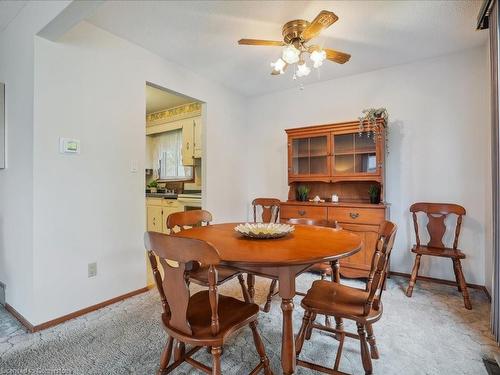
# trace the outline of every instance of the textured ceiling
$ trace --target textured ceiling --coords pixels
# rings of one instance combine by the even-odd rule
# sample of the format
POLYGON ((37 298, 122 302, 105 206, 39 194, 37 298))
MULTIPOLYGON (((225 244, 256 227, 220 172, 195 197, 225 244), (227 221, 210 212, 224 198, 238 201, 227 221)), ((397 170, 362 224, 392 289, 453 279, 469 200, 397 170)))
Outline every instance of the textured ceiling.
POLYGON ((0 32, 4 30, 13 19, 15 18, 25 5, 28 2, 19 0, 15 1, 4 0, 0 0, 0 32))
POLYGON ((195 99, 185 96, 168 91, 157 88, 152 86, 146 85, 146 110, 147 114, 170 108, 189 103, 196 101, 195 99))
POLYGON ((487 39, 487 31, 475 31, 475 24, 481 1, 140 1, 107 1, 87 20, 98 26, 196 72, 248 96, 256 95, 298 86, 298 82, 292 80, 290 72, 281 76, 270 76, 270 63, 280 56, 280 47, 257 47, 236 45, 239 38, 258 38, 281 40, 281 26, 287 21, 299 18, 310 20, 322 9, 331 10, 339 16, 339 20, 314 41, 326 47, 350 53, 352 58, 345 66, 327 62, 319 69, 300 81, 305 84, 374 70, 445 54, 483 44, 487 39))

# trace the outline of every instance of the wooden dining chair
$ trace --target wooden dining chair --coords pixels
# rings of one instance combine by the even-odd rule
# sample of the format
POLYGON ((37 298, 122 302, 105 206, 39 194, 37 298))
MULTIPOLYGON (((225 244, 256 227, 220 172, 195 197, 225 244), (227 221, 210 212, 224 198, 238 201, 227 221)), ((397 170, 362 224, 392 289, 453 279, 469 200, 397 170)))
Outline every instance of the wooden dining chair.
POLYGON ((280 200, 276 198, 257 198, 252 201, 254 222, 277 223, 278 221, 280 206, 280 200), (258 218, 258 211, 261 210, 260 214, 260 218, 258 218))
POLYGON ((379 230, 379 235, 371 262, 371 267, 365 289, 359 289, 338 283, 321 280, 315 281, 300 304, 305 311, 301 327, 296 338, 296 347, 297 365, 329 374, 337 374, 340 362, 345 337, 355 338, 360 341, 362 363, 366 374, 372 374, 372 365, 371 358, 378 360, 379 356, 372 325, 381 318, 383 310, 381 299, 387 276, 388 264, 396 233, 397 228, 395 224, 384 220, 379 230), (317 329, 335 334, 339 344, 333 369, 300 359, 299 358, 308 330, 317 329), (314 318, 317 314, 330 316, 354 321, 357 326, 357 333, 348 332, 343 329, 331 328, 314 322, 314 318))
POLYGON ((422 255, 450 258, 452 261, 458 290, 462 293, 464 301, 465 308, 470 310, 472 307, 465 280, 461 264, 461 259, 465 259, 466 255, 462 251, 457 248, 461 227, 463 217, 466 213, 465 208, 456 204, 434 203, 425 203, 422 202, 413 204, 409 209, 412 214, 416 238, 416 243, 411 250, 416 256, 414 265, 406 293, 407 297, 411 297, 418 276, 418 272, 422 255), (445 247, 443 240, 446 230, 446 226, 445 221, 450 214, 456 215, 456 224, 454 230, 454 240, 451 248, 445 247), (427 245, 422 245, 420 241, 418 219, 417 213, 422 213, 427 216, 428 222, 426 226, 430 239, 427 245))
POLYGON ((146 232, 145 237, 145 245, 148 252, 156 285, 161 299, 163 310, 161 317, 162 324, 168 336, 167 342, 160 357, 160 364, 157 375, 169 374, 185 361, 202 372, 216 375, 221 374, 221 359, 222 347, 235 332, 248 325, 252 331, 254 342, 260 361, 251 374, 255 374, 263 368, 266 375, 272 374, 262 340, 257 329, 257 320, 259 307, 255 304, 219 294, 217 289, 218 269, 220 258, 216 249, 205 241, 178 237, 155 232, 146 232), (198 292, 191 297, 185 274, 197 263, 205 264, 209 289, 198 292), (212 368, 192 358, 193 354, 204 347, 210 348, 212 356, 212 368), (158 267, 157 256, 163 272, 163 279, 158 267), (169 363, 173 353, 173 362, 169 363), (186 351, 186 344, 191 347, 186 351))
MULTIPOLYGON (((212 220, 212 216, 211 213, 205 210, 189 210, 191 211, 178 212, 170 214, 167 218, 166 226, 172 232, 178 232, 193 227, 205 225, 209 225, 212 220)), ((237 276, 242 290, 243 296, 246 301, 250 301, 250 298, 246 284, 242 273, 230 269, 223 266, 219 266, 218 269, 217 285, 221 285, 237 276)), ((188 280, 200 285, 207 287, 209 284, 207 276, 208 266, 203 264, 196 264, 191 268, 187 274, 188 280)))
MULTIPOLYGON (((280 200, 276 198, 257 198, 252 201, 253 211, 253 217, 254 223, 260 222, 269 223, 276 223, 278 222, 280 206, 280 200)), ((277 294, 277 279, 272 279, 269 290, 263 310, 265 312, 270 312, 271 303, 273 296, 277 294)), ((248 274, 247 278, 249 294, 252 300, 253 300, 255 292, 254 287, 255 279, 255 275, 248 274)))

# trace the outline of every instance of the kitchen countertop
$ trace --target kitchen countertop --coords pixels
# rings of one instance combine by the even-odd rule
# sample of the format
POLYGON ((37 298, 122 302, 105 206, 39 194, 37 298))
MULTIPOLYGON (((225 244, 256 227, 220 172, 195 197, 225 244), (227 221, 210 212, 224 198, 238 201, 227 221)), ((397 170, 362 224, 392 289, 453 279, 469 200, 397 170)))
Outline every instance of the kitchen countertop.
POLYGON ((156 198, 173 199, 177 199, 177 194, 165 193, 146 193, 146 197, 156 198))

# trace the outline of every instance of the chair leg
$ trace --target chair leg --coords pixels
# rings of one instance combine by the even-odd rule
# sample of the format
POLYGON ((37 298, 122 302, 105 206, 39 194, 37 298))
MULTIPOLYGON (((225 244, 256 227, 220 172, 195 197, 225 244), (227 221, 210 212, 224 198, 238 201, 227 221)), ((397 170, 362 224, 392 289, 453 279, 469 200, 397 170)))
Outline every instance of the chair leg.
POLYGON ((462 291, 459 278, 459 274, 457 268, 457 262, 453 259, 452 258, 453 267, 458 290, 459 292, 463 292, 462 291))
POLYGON ((248 291, 250 299, 250 302, 254 302, 255 290, 255 275, 251 274, 247 274, 247 281, 248 291))
POLYGON ((239 274, 238 276, 238 280, 240 284, 240 286, 242 290, 242 294, 245 302, 250 302, 250 295, 246 286, 244 278, 242 274, 239 274))
POLYGON ((211 353, 212 353, 213 358, 212 375, 220 375, 221 373, 221 355, 222 351, 220 346, 216 347, 212 347, 211 353))
POLYGON ((173 342, 173 338, 169 336, 166 346, 165 346, 161 355, 160 361, 160 365, 157 375, 162 375, 169 364, 172 352, 173 342))
POLYGON ((257 328, 257 322, 255 321, 249 324, 252 331, 255 346, 260 358, 260 362, 263 364, 264 370, 265 375, 270 375, 273 373, 272 372, 269 365, 269 360, 265 352, 265 349, 261 338, 257 328))
POLYGON ((306 329, 305 339, 308 340, 310 339, 312 334, 313 326, 312 326, 316 318, 316 313, 312 313, 311 316, 310 321, 306 329))
POLYGON ((270 286, 269 291, 265 305, 263 309, 264 312, 268 313, 270 310, 272 299, 272 298, 274 295, 276 288, 277 284, 277 280, 272 279, 270 286))
POLYGON ((458 275, 459 284, 462 291, 462 293, 464 300, 464 304, 465 308, 470 310, 473 308, 472 307, 470 299, 462 269, 460 260, 458 259, 454 260, 455 264, 456 262, 456 267, 458 275))
POLYGON ((365 375, 371 375, 372 373, 372 365, 371 361, 370 354, 368 347, 364 325, 361 323, 357 323, 357 331, 359 336, 361 352, 362 361, 364 370, 365 370, 365 375))
POLYGON ((177 361, 182 357, 184 356, 185 352, 185 344, 182 342, 178 340, 176 340, 176 343, 174 349, 174 360, 177 361))
POLYGON ((367 336, 367 340, 370 346, 371 358, 374 359, 379 359, 379 354, 373 330, 373 328, 372 324, 367 324, 366 326, 367 336))
POLYGON ((414 265, 409 283, 406 293, 407 298, 412 296, 413 289, 416 282, 417 277, 420 264, 421 254, 417 254, 416 256, 414 265))
POLYGON ((312 315, 310 311, 306 310, 303 317, 302 324, 297 335, 295 345, 296 352, 296 356, 300 356, 299 355, 301 351, 310 325, 311 325, 311 321, 312 315))

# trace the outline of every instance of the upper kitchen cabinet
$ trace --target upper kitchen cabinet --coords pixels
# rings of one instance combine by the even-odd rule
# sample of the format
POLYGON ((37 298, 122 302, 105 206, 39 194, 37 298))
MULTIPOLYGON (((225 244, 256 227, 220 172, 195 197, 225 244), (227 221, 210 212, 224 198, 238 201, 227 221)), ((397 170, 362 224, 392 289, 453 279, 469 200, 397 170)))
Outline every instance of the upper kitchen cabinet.
POLYGON ((197 118, 193 118, 194 134, 194 158, 201 158, 202 156, 202 124, 201 117, 195 117, 197 118))
POLYGON ((194 131, 195 123, 194 119, 190 118, 182 121, 182 141, 183 139, 182 148, 182 164, 186 166, 190 166, 194 165, 194 131))
POLYGON ((351 122, 307 127, 287 130, 288 142, 288 178, 289 182, 299 181, 324 182, 357 181, 361 180, 370 181, 381 181, 384 158, 385 136, 385 125, 384 121, 378 121, 375 125, 361 129, 358 121, 351 122))

